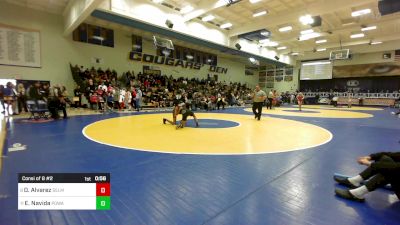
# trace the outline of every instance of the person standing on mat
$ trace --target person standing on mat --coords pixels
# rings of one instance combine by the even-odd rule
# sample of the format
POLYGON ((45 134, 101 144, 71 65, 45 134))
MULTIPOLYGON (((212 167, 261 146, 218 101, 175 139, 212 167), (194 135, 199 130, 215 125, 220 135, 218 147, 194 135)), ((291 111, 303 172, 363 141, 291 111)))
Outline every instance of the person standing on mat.
POLYGON ((302 110, 301 108, 304 100, 304 96, 302 92, 299 92, 296 97, 297 99, 298 104, 299 108, 299 111, 303 111, 302 110))
POLYGON ((348 178, 344 178, 340 176, 334 176, 334 180, 340 184, 344 185, 351 188, 350 190, 339 189, 335 189, 336 195, 340 197, 356 201, 364 201, 364 196, 368 193, 373 191, 377 188, 382 187, 388 184, 391 184, 392 189, 400 200, 400 152, 382 152, 378 153, 372 154, 371 155, 358 158, 358 163, 369 167, 356 176, 348 178))
POLYGON ((253 105, 252 110, 255 116, 255 120, 256 119, 260 120, 261 119, 262 109, 263 103, 267 97, 265 92, 260 89, 259 85, 257 85, 253 94, 253 105))
POLYGON ((272 109, 273 100, 274 96, 272 89, 271 89, 268 94, 268 98, 267 109, 270 108, 268 109, 272 109))
POLYGON ((347 98, 348 96, 347 102, 348 100, 348 108, 351 108, 352 104, 351 92, 349 90, 347 94, 348 94, 347 98))

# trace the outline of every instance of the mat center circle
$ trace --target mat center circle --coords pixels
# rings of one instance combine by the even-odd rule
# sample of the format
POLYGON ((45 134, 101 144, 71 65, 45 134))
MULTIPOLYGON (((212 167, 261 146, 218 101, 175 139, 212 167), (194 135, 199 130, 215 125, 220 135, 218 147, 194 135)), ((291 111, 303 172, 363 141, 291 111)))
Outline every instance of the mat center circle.
MULTIPOLYGON (((198 119, 199 125, 198 129, 199 128, 229 128, 239 126, 240 124, 236 122, 227 120, 211 119, 198 119)), ((195 121, 193 119, 189 119, 191 120, 188 120, 186 126, 189 127, 196 127, 195 121)))

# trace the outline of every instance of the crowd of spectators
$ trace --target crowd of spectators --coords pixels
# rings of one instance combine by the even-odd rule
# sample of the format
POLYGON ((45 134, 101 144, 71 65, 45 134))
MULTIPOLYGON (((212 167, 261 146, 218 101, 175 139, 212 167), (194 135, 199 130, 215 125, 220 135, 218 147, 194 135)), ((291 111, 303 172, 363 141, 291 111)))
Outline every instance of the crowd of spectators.
POLYGON ((175 78, 165 75, 143 74, 140 72, 136 74, 132 71, 128 71, 119 77, 115 71, 90 68, 79 67, 77 65, 71 68, 78 84, 74 91, 74 97, 73 101, 76 106, 82 106, 82 97, 84 96, 92 109, 107 110, 122 109, 135 110, 139 110, 144 107, 154 107, 158 108, 171 106, 177 101, 188 103, 195 109, 204 109, 206 110, 223 109, 227 106, 243 106, 247 101, 251 101, 251 90, 245 84, 235 83, 217 82, 211 79, 185 78, 175 78))
POLYGON ((21 83, 15 86, 12 82, 8 82, 5 86, 0 84, 0 103, 3 109, 2 113, 9 115, 17 115, 23 112, 23 111, 28 112, 29 108, 33 109, 42 101, 47 105, 52 117, 56 119, 59 118, 58 111, 61 110, 63 111, 64 118, 67 118, 66 107, 67 103, 70 103, 67 92, 65 86, 59 85, 54 85, 50 87, 49 83, 42 83, 37 81, 32 85, 26 87, 21 83), (29 104, 30 101, 33 104, 29 104))
MULTIPOLYGON (((51 86, 49 83, 38 81, 27 87, 20 83, 16 86, 10 82, 5 86, 0 85, 0 104, 4 110, 2 113, 13 114, 18 114, 24 111, 27 112, 29 107, 26 100, 31 100, 36 103, 41 100, 46 103, 50 112, 54 118, 59 118, 58 111, 62 110, 65 118, 67 118, 66 109, 67 105, 78 108, 79 107, 94 109, 102 111, 125 110, 140 110, 145 107, 160 108, 173 106, 176 102, 189 103, 193 109, 214 110, 224 109, 229 106, 243 106, 252 102, 252 96, 253 90, 243 84, 236 82, 218 82, 212 79, 186 78, 183 77, 175 78, 165 75, 144 74, 140 72, 136 74, 132 71, 127 71, 120 76, 114 71, 91 68, 91 69, 76 65, 70 67, 77 85, 70 96, 65 87, 66 86, 56 84, 51 86)), ((274 90, 269 93, 274 102, 266 102, 266 104, 272 104, 278 106, 284 103, 294 103, 296 93, 283 92, 279 94, 274 90)))

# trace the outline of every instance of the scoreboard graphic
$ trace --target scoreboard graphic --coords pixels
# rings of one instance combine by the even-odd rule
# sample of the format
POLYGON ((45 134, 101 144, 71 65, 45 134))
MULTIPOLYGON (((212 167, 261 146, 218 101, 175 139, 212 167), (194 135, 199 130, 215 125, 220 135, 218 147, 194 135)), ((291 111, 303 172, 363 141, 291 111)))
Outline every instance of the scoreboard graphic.
POLYGON ((20 173, 18 176, 18 209, 21 210, 110 210, 111 206, 110 197, 111 190, 109 173, 20 173))

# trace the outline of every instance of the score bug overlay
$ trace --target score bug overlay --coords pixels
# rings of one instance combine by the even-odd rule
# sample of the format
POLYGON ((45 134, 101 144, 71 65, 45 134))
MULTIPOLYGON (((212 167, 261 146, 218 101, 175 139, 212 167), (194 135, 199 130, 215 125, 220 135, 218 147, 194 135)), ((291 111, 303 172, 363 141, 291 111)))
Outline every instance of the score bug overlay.
POLYGON ((18 209, 21 210, 111 210, 111 192, 110 173, 20 173, 18 176, 18 209))

